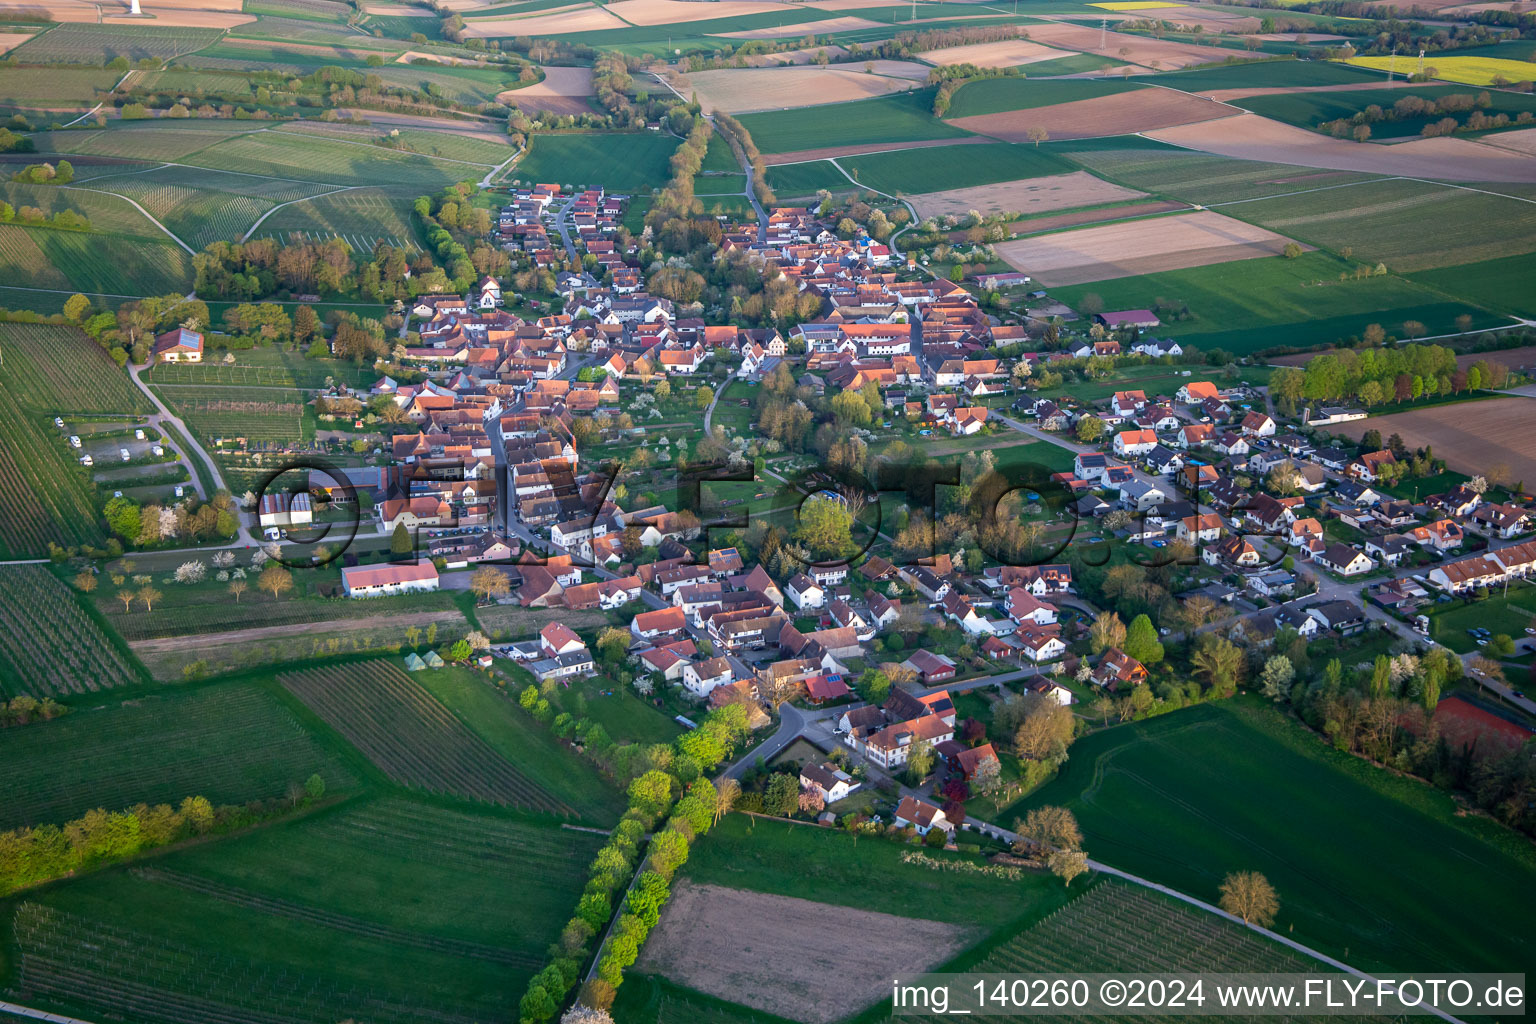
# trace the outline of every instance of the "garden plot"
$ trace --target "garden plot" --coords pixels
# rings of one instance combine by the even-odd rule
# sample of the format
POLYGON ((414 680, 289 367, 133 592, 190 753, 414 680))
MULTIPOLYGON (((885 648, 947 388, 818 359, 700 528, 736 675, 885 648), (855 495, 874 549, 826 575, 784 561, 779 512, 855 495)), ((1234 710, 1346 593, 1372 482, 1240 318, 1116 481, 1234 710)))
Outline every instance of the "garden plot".
POLYGON ((1029 133, 1037 129, 1045 129, 1051 139, 1074 139, 1121 135, 1228 117, 1232 109, 1203 97, 1165 89, 1141 89, 1134 91, 1028 109, 958 118, 950 121, 953 125, 1010 142, 1032 141, 1029 133))
POLYGON ((698 72, 687 76, 688 86, 697 93, 706 112, 724 111, 729 113, 794 108, 863 99, 913 88, 926 76, 928 68, 910 62, 878 61, 873 74, 861 69, 819 66, 751 69, 727 69, 698 72))
POLYGON ((1069 51, 1048 47, 1024 38, 1018 38, 992 42, 971 44, 926 51, 916 56, 937 65, 972 64, 978 67, 1003 68, 1028 64, 1069 55, 1069 51))
POLYGON ((960 951, 973 937, 971 928, 717 886, 685 882, 677 885, 638 965, 701 992, 790 1018, 824 1024, 847 1017, 889 995, 890 977, 932 969, 960 951), (836 962, 836 971, 823 967, 836 962))
POLYGON ((1004 260, 1048 286, 1070 285, 1277 255, 1290 240, 1264 229, 1207 211, 1203 211, 1055 233, 996 245, 997 252, 1004 260))
POLYGON ((1434 178, 1455 181, 1501 182, 1536 182, 1536 157, 1456 138, 1420 139, 1388 146, 1366 145, 1332 138, 1245 112, 1233 117, 1148 131, 1149 138, 1194 150, 1241 159, 1371 173, 1434 178))
POLYGON ((974 187, 948 190, 911 196, 921 218, 949 215, 962 216, 972 210, 985 214, 1016 213, 1024 215, 1142 198, 1147 194, 1105 181, 1083 171, 1067 174, 1032 178, 974 187))

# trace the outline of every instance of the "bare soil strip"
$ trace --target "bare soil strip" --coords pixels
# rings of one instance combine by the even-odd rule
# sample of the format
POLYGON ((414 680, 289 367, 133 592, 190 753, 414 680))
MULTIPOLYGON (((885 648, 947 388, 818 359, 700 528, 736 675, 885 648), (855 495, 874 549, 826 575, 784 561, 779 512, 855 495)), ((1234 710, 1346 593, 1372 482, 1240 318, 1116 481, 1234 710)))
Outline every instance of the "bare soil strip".
POLYGON ((660 921, 643 950, 639 965, 699 991, 792 1019, 827 1024, 849 1016, 889 995, 890 979, 930 969, 958 954, 972 937, 972 930, 959 926, 710 885, 678 883, 660 921))
POLYGON ((1229 117, 1233 109, 1200 96, 1159 88, 1150 88, 1041 107, 954 119, 950 123, 961 128, 1008 142, 1028 142, 1031 129, 1044 128, 1052 139, 1081 139, 1140 132, 1229 117))
POLYGON ((1341 170, 1469 182, 1536 182, 1536 157, 1458 138, 1419 139, 1387 145, 1357 143, 1335 139, 1248 113, 1223 119, 1148 131, 1148 137, 1194 150, 1241 159, 1341 170))
POLYGON ((848 16, 818 21, 797 23, 774 27, 723 33, 717 33, 724 38, 761 39, 795 38, 805 36, 824 35, 887 26, 890 22, 878 22, 854 16, 848 16))
POLYGON ((1280 254, 1289 238, 1206 210, 1193 213, 1085 228, 997 244, 996 250, 1004 260, 1048 286, 1071 285, 1280 254))
POLYGON ((470 37, 541 36, 629 27, 620 19, 601 7, 583 5, 571 9, 524 18, 497 17, 467 20, 464 33, 470 37))

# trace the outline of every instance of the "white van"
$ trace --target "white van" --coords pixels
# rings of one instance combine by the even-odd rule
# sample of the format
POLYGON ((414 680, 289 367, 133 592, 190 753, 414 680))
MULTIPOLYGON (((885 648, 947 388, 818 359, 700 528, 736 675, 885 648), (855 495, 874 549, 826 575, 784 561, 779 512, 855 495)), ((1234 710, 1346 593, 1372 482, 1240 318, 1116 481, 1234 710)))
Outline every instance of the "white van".
POLYGON ((136 440, 145 440, 145 433, 143 429, 135 429, 134 436, 136 440))
POLYGON ((122 462, 129 462, 131 459, 131 452, 126 448, 120 448, 120 456, 122 462))
POLYGON ((83 466, 89 467, 93 465, 93 458, 88 452, 80 457, 80 461, 83 466))
POLYGON ((73 435, 69 437, 69 442, 72 447, 77 449, 81 447, 82 442, 78 435, 73 435))

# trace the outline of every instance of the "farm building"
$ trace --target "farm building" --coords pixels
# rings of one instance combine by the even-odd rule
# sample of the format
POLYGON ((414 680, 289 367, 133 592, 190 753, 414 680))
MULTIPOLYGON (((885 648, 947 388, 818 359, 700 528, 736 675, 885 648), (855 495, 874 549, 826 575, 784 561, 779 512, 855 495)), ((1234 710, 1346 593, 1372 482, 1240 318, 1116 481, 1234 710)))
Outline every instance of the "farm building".
POLYGON ((400 594, 414 592, 433 591, 439 589, 439 578, 435 565, 429 560, 420 560, 414 564, 400 565, 359 566, 342 568, 342 581, 348 597, 357 598, 400 594))
POLYGON ((153 351, 157 360, 164 362, 201 362, 204 348, 203 336, 199 333, 185 328, 176 328, 155 337, 153 351))

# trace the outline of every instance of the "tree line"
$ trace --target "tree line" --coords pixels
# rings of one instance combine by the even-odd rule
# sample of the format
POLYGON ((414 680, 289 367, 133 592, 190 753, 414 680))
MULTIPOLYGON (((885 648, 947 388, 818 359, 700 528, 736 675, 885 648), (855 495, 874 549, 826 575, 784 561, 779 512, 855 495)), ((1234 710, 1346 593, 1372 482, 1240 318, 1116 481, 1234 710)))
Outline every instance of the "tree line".
POLYGON ((205 796, 187 796, 178 805, 141 803, 117 812, 95 809, 61 826, 49 824, 0 832, 0 897, 22 888, 128 859, 142 851, 175 843, 192 837, 229 831, 249 825, 319 799, 325 792, 324 780, 315 773, 303 785, 293 784, 286 798, 252 801, 242 805, 214 806, 205 796))

